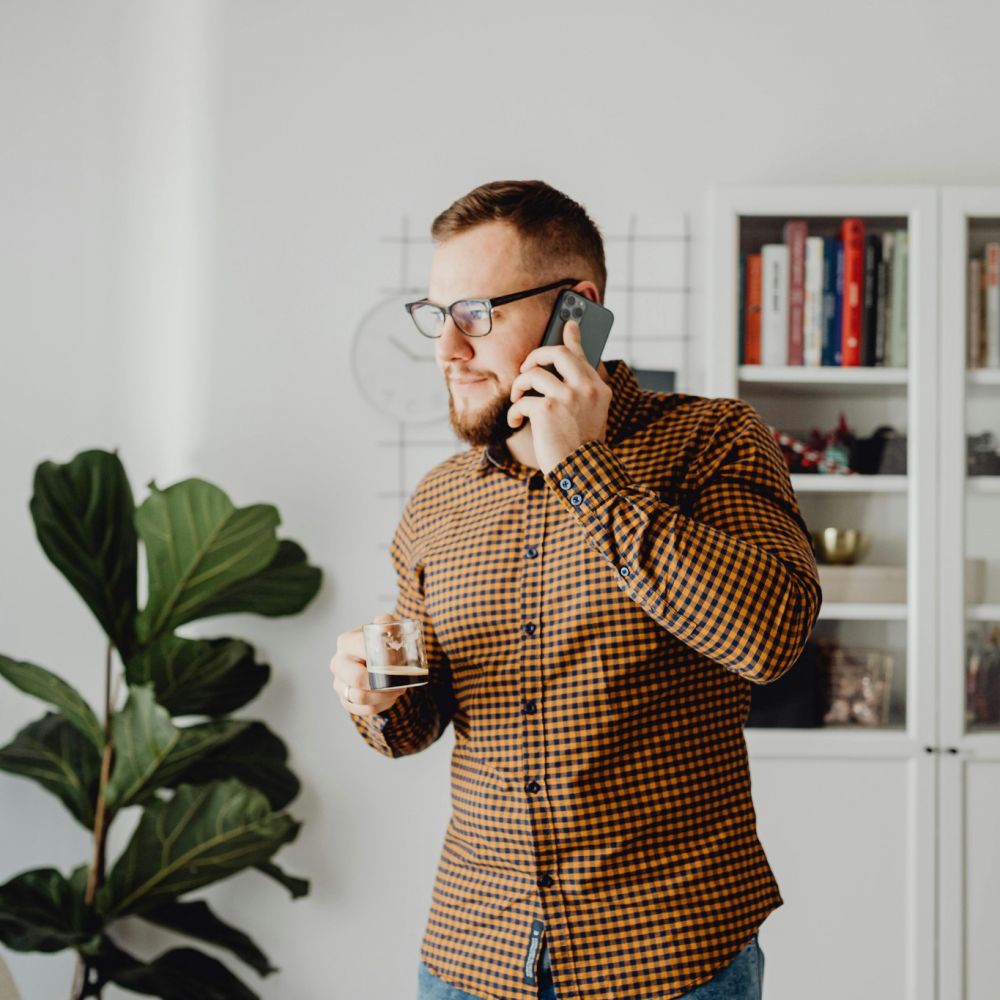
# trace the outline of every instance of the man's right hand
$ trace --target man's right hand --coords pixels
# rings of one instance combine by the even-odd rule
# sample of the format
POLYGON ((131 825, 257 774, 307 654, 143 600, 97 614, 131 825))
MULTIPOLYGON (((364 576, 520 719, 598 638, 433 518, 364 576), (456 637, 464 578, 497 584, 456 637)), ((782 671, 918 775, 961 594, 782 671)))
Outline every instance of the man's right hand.
MULTIPOLYGON (((338 693, 342 707, 350 714, 360 716, 371 716, 385 711, 410 689, 400 688, 394 690, 374 691, 369 688, 365 644, 361 625, 340 635, 337 640, 337 649, 330 664, 330 669, 334 676, 334 689, 338 693), (345 696, 350 686, 351 703, 347 702, 345 696)), ((387 622, 401 620, 400 616, 390 613, 374 617, 374 622, 387 622)))

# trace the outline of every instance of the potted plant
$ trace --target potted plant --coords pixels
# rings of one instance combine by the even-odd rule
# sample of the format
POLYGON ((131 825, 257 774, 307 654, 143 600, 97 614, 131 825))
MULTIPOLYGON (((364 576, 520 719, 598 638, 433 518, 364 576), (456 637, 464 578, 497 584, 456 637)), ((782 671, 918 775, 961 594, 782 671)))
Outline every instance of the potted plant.
POLYGON ((175 634, 179 626, 215 615, 250 612, 271 616, 298 614, 318 592, 322 575, 293 540, 277 540, 278 510, 264 503, 237 509, 221 489, 203 480, 187 479, 161 491, 150 481, 150 494, 138 509, 118 453, 89 449, 63 465, 45 461, 36 468, 30 509, 41 548, 86 602, 107 635, 102 720, 74 688, 44 667, 0 654, 0 676, 53 707, 0 748, 0 769, 30 778, 57 797, 94 838, 92 858, 67 875, 51 867, 25 871, 0 886, 0 941, 13 950, 53 952, 72 947, 79 957, 71 1000, 100 996, 109 981, 133 992, 167 998, 251 998, 257 995, 223 963, 192 947, 177 947, 146 963, 127 953, 115 940, 115 928, 124 920, 140 919, 227 950, 264 976, 276 970, 249 936, 219 918, 204 901, 183 898, 193 891, 252 867, 283 884, 294 898, 308 893, 308 882, 287 874, 273 862, 274 853, 295 838, 301 825, 284 810, 300 789, 282 741, 261 721, 231 717, 259 693, 271 674, 249 643, 236 638, 193 639, 175 634), (141 808, 139 823, 120 857, 107 865, 107 831, 123 809, 141 808), (140 610, 137 589, 140 540, 147 560, 148 598, 140 610))

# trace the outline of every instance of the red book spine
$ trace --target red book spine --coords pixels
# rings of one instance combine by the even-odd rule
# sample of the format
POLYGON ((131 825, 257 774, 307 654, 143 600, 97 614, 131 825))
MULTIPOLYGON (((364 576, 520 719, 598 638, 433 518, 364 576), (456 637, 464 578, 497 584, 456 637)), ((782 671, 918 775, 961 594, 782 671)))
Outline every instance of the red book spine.
POLYGON ((863 284, 865 244, 865 232, 863 220, 856 218, 843 219, 841 231, 844 246, 843 299, 841 335, 841 365, 846 366, 861 366, 861 341, 863 302, 863 284))
POLYGON ((761 316, 762 294, 762 254, 749 254, 747 260, 746 285, 745 320, 746 328, 744 354, 744 364, 761 364, 761 316))
POLYGON ((788 349, 788 365, 804 365, 804 333, 805 271, 805 247, 808 230, 807 222, 801 220, 789 220, 784 227, 784 240, 789 250, 788 349))

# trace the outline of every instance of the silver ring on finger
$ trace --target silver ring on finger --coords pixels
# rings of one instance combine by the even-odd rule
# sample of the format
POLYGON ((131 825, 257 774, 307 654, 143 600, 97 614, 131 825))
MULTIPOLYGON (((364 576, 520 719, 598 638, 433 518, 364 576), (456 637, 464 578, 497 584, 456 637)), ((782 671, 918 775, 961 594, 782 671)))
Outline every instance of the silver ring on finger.
POLYGON ((351 686, 349 684, 345 693, 345 701, 349 704, 353 704, 350 695, 351 690, 351 686))

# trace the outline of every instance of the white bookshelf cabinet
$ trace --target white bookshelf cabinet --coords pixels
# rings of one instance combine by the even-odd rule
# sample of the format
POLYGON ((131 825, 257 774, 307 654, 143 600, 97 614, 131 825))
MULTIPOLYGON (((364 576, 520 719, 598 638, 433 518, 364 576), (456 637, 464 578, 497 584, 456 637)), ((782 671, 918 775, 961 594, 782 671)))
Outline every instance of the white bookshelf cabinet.
POLYGON ((939 996, 975 999, 1000 996, 1000 813, 1000 726, 967 713, 965 691, 969 668, 967 636, 1000 629, 1000 476, 968 476, 966 435, 990 431, 1000 440, 1000 370, 967 368, 967 261, 990 241, 1000 241, 1000 188, 944 188, 941 193, 941 318, 939 343, 940 399, 939 447, 941 458, 939 551, 940 587, 938 642, 938 744, 947 751, 939 757, 938 788, 940 848, 939 869, 939 996), (964 559, 983 560, 984 570, 978 594, 965 591, 964 559))
POLYGON ((939 443, 939 191, 925 187, 797 187, 716 188, 710 194, 706 309, 707 395, 746 398, 770 425, 788 431, 832 428, 843 411, 853 432, 863 436, 886 424, 907 435, 907 474, 878 476, 796 475, 792 483, 808 526, 858 527, 874 536, 868 563, 905 567, 906 600, 824 605, 816 631, 846 646, 876 647, 892 652, 894 664, 889 720, 883 728, 746 729, 759 831, 786 902, 762 927, 761 946, 774 952, 764 975, 768 1000, 839 1000, 847 995, 854 1000, 953 1000, 961 994, 939 991, 937 958, 938 768, 944 753, 939 734, 938 608, 945 583, 940 572, 939 443), (739 258, 767 242, 781 242, 784 221, 805 218, 811 235, 834 235, 843 217, 863 217, 867 231, 907 228, 909 241, 907 368, 834 368, 739 366, 739 258))

